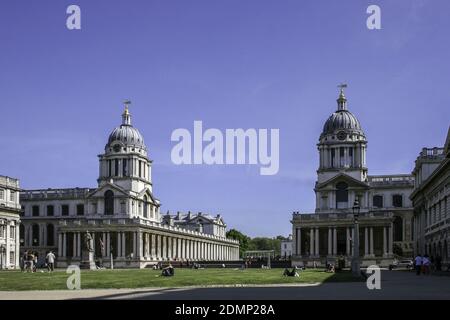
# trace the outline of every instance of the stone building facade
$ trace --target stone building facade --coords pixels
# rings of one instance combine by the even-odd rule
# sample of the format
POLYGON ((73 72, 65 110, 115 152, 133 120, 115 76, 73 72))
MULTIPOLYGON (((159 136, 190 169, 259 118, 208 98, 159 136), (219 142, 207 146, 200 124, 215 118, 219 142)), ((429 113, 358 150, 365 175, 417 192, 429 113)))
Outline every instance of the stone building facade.
POLYGON ((415 186, 411 198, 414 207, 413 228, 414 250, 416 254, 427 254, 434 258, 440 257, 444 265, 450 266, 450 250, 449 246, 450 240, 450 128, 443 148, 423 148, 415 162, 415 167, 413 172, 415 179, 415 186))
POLYGON ((198 230, 179 223, 164 223, 160 210, 160 201, 154 196, 151 176, 152 162, 148 157, 147 148, 140 132, 131 125, 131 117, 127 106, 122 116, 122 124, 111 132, 103 154, 99 155, 99 175, 97 188, 26 190, 21 193, 21 201, 23 208, 21 235, 25 250, 30 249, 38 252, 41 257, 49 250, 56 251, 58 258, 58 266, 63 267, 67 265, 80 263, 86 232, 90 233, 94 239, 95 255, 102 266, 109 267, 112 255, 115 267, 132 267, 143 268, 159 261, 178 260, 189 261, 202 260, 239 260, 239 246, 238 241, 226 238, 225 232, 226 224, 220 219, 222 229, 205 227, 198 230))
POLYGON ((20 219, 19 188, 19 180, 4 176, 0 176, 0 269, 15 269, 19 268, 19 261, 20 257, 19 250, 20 245, 19 234, 20 219))
POLYGON ((338 108, 326 121, 317 146, 319 153, 319 167, 317 171, 317 179, 314 191, 316 195, 316 208, 314 213, 308 214, 293 213, 291 221, 293 229, 293 265, 323 265, 327 262, 333 262, 339 257, 344 257, 349 265, 353 255, 354 219, 352 208, 356 200, 360 205, 359 221, 360 257, 363 265, 387 265, 392 262, 395 253, 408 257, 413 255, 411 224, 413 209, 409 198, 414 185, 414 177, 409 174, 375 176, 369 175, 366 161, 367 139, 358 119, 348 110, 346 98, 342 88, 337 100, 338 108))

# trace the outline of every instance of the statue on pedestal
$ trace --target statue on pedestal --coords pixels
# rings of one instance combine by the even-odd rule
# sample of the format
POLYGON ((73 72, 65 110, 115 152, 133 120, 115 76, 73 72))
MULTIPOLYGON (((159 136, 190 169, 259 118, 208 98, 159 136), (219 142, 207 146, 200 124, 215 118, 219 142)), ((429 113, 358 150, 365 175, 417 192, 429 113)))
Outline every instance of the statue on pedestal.
POLYGON ((92 235, 87 230, 84 236, 84 247, 83 245, 80 267, 81 269, 85 269, 96 270, 95 260, 94 256, 95 252, 94 241, 92 235))

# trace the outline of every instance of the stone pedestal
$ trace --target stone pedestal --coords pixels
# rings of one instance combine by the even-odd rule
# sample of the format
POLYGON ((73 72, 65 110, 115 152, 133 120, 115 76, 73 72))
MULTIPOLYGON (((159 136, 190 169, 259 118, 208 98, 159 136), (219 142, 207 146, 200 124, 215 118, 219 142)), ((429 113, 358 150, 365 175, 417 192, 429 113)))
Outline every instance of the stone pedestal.
POLYGON ((82 257, 80 265, 80 269, 84 269, 95 270, 97 269, 95 263, 94 256, 94 252, 88 251, 83 250, 82 255, 82 257))

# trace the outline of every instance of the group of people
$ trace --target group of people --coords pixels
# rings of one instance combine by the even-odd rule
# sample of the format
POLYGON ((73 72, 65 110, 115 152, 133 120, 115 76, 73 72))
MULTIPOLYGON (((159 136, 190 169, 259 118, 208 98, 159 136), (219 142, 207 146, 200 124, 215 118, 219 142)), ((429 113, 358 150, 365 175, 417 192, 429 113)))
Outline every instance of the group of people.
MULTIPOLYGON (((34 251, 29 250, 24 252, 23 256, 21 258, 21 264, 20 264, 22 272, 29 272, 33 273, 37 271, 39 259, 39 253, 34 251)), ((45 265, 49 273, 54 271, 56 257, 54 253, 52 251, 48 251, 46 255, 45 260, 45 265)))
POLYGON ((415 257, 414 262, 414 266, 417 275, 423 274, 427 275, 431 273, 430 272, 432 265, 432 259, 427 255, 423 255, 419 254, 415 257))

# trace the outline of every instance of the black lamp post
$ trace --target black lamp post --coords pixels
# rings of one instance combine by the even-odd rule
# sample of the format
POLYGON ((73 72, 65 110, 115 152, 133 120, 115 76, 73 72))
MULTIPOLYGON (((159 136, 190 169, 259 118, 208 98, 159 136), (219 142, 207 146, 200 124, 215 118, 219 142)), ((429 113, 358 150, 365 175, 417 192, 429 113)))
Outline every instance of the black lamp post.
POLYGON ((352 263, 351 264, 352 272, 355 277, 359 277, 360 275, 359 249, 359 224, 358 217, 359 219, 360 208, 359 201, 356 199, 352 208, 354 220, 354 230, 353 253, 352 263))

